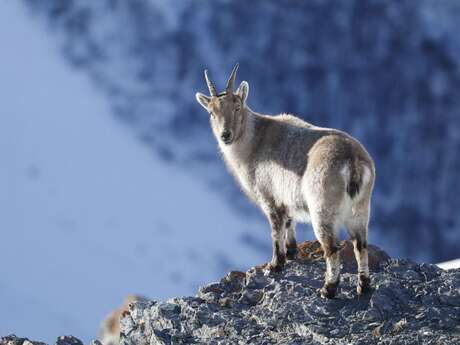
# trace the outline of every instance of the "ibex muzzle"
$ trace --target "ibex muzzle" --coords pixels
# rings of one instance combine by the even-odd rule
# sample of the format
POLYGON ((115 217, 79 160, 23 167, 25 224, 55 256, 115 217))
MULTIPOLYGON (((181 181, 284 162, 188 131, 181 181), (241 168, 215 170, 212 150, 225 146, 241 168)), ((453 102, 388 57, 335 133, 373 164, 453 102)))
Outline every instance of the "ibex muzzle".
POLYGON ((229 144, 231 144, 233 135, 232 136, 232 132, 229 130, 224 130, 221 135, 221 138, 224 143, 228 145, 229 144))
POLYGON ((281 269, 287 259, 295 259, 297 251, 295 232, 296 222, 311 222, 316 236, 323 248, 327 266, 324 286, 320 289, 321 296, 331 298, 335 296, 340 277, 340 261, 338 241, 338 233, 342 225, 346 227, 354 245, 354 251, 358 266, 358 278, 357 293, 361 294, 370 289, 367 244, 371 197, 375 178, 375 169, 373 161, 362 145, 348 134, 338 130, 314 126, 294 116, 285 114, 273 116, 259 114, 251 110, 247 105, 249 86, 244 80, 234 93, 233 86, 238 66, 236 64, 229 78, 224 92, 218 94, 206 71, 205 76, 211 97, 196 93, 196 100, 209 112, 211 125, 227 166, 247 196, 258 205, 270 222, 273 247, 273 255, 269 268, 274 271, 281 269))

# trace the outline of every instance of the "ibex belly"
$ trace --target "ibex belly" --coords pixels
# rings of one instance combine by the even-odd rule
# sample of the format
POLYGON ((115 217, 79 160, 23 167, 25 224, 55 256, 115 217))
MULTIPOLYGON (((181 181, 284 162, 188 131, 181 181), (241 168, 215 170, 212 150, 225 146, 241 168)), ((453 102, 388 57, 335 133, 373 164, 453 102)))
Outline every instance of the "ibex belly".
POLYGON ((272 163, 266 163, 258 169, 256 176, 257 184, 258 188, 272 200, 273 200, 276 206, 285 206, 288 211, 289 216, 296 222, 302 222, 300 223, 310 222, 310 218, 306 201, 306 199, 302 192, 300 177, 295 173, 286 169, 282 169, 272 163))

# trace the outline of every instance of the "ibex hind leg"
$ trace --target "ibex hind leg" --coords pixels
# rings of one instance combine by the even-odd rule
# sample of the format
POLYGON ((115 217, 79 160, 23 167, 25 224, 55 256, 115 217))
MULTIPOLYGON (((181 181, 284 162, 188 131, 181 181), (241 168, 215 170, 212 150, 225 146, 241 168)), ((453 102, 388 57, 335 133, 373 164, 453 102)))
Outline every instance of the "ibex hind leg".
POLYGON ((346 226, 350 237, 353 243, 355 259, 356 259, 358 270, 357 274, 358 276, 357 290, 358 296, 371 291, 369 268, 368 263, 368 223, 369 213, 367 204, 363 206, 353 217, 346 222, 346 226))
POLYGON ((340 280, 340 259, 339 244, 337 234, 337 226, 333 223, 321 220, 312 220, 312 223, 315 234, 322 247, 326 264, 326 271, 324 284, 320 291, 321 296, 324 298, 331 298, 335 297, 340 280))
POLYGON ((338 235, 338 230, 341 224, 341 216, 343 213, 345 188, 345 184, 339 172, 325 169, 323 174, 313 172, 307 177, 304 189, 311 221, 316 237, 321 244, 323 250, 326 263, 326 272, 324 285, 320 291, 322 298, 333 298, 336 294, 340 279, 340 259, 338 235))

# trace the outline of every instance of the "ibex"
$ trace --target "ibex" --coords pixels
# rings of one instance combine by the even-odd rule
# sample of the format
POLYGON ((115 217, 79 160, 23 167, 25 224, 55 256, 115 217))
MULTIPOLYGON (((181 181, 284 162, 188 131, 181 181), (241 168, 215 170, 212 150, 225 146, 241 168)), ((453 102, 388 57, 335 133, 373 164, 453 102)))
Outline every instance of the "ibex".
POLYGON ((372 158, 358 141, 346 133, 338 130, 314 126, 294 116, 285 114, 273 116, 259 114, 251 110, 247 104, 249 85, 244 80, 234 94, 233 89, 238 63, 230 75, 224 92, 218 94, 205 69, 205 77, 211 97, 196 92, 196 100, 210 113, 210 123, 228 169, 238 182, 242 190, 262 211, 270 221, 273 250, 273 256, 268 268, 272 271, 279 271, 287 260, 295 259, 297 252, 295 229, 296 222, 311 222, 316 236, 323 249, 326 262, 325 282, 319 293, 324 298, 334 298, 340 279, 340 263, 338 234, 340 227, 345 226, 354 246, 354 252, 358 267, 357 294, 361 295, 370 289, 367 243, 370 203, 375 177, 375 168, 372 158))

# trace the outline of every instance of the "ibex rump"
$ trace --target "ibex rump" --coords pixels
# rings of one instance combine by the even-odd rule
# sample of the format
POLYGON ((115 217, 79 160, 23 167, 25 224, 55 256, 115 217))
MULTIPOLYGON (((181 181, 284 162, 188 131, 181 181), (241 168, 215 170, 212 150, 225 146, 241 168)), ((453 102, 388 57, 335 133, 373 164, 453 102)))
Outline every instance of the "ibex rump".
POLYGON ((358 295, 370 289, 367 246, 367 239, 371 197, 375 176, 374 162, 360 143, 349 135, 339 130, 317 127, 291 115, 266 116, 252 111, 246 104, 249 88, 248 83, 243 81, 234 94, 233 87, 238 64, 231 73, 225 92, 218 94, 206 71, 205 76, 211 97, 197 92, 196 99, 210 114, 210 122, 227 166, 238 182, 246 195, 259 206, 270 222, 272 230, 273 256, 270 265, 271 270, 280 270, 286 259, 294 259, 297 251, 295 232, 295 222, 311 222, 316 236, 323 248, 327 267, 324 286, 320 290, 322 297, 331 298, 335 296, 340 277, 340 263, 338 233, 340 227, 345 226, 354 245, 354 251, 358 266, 358 295))

